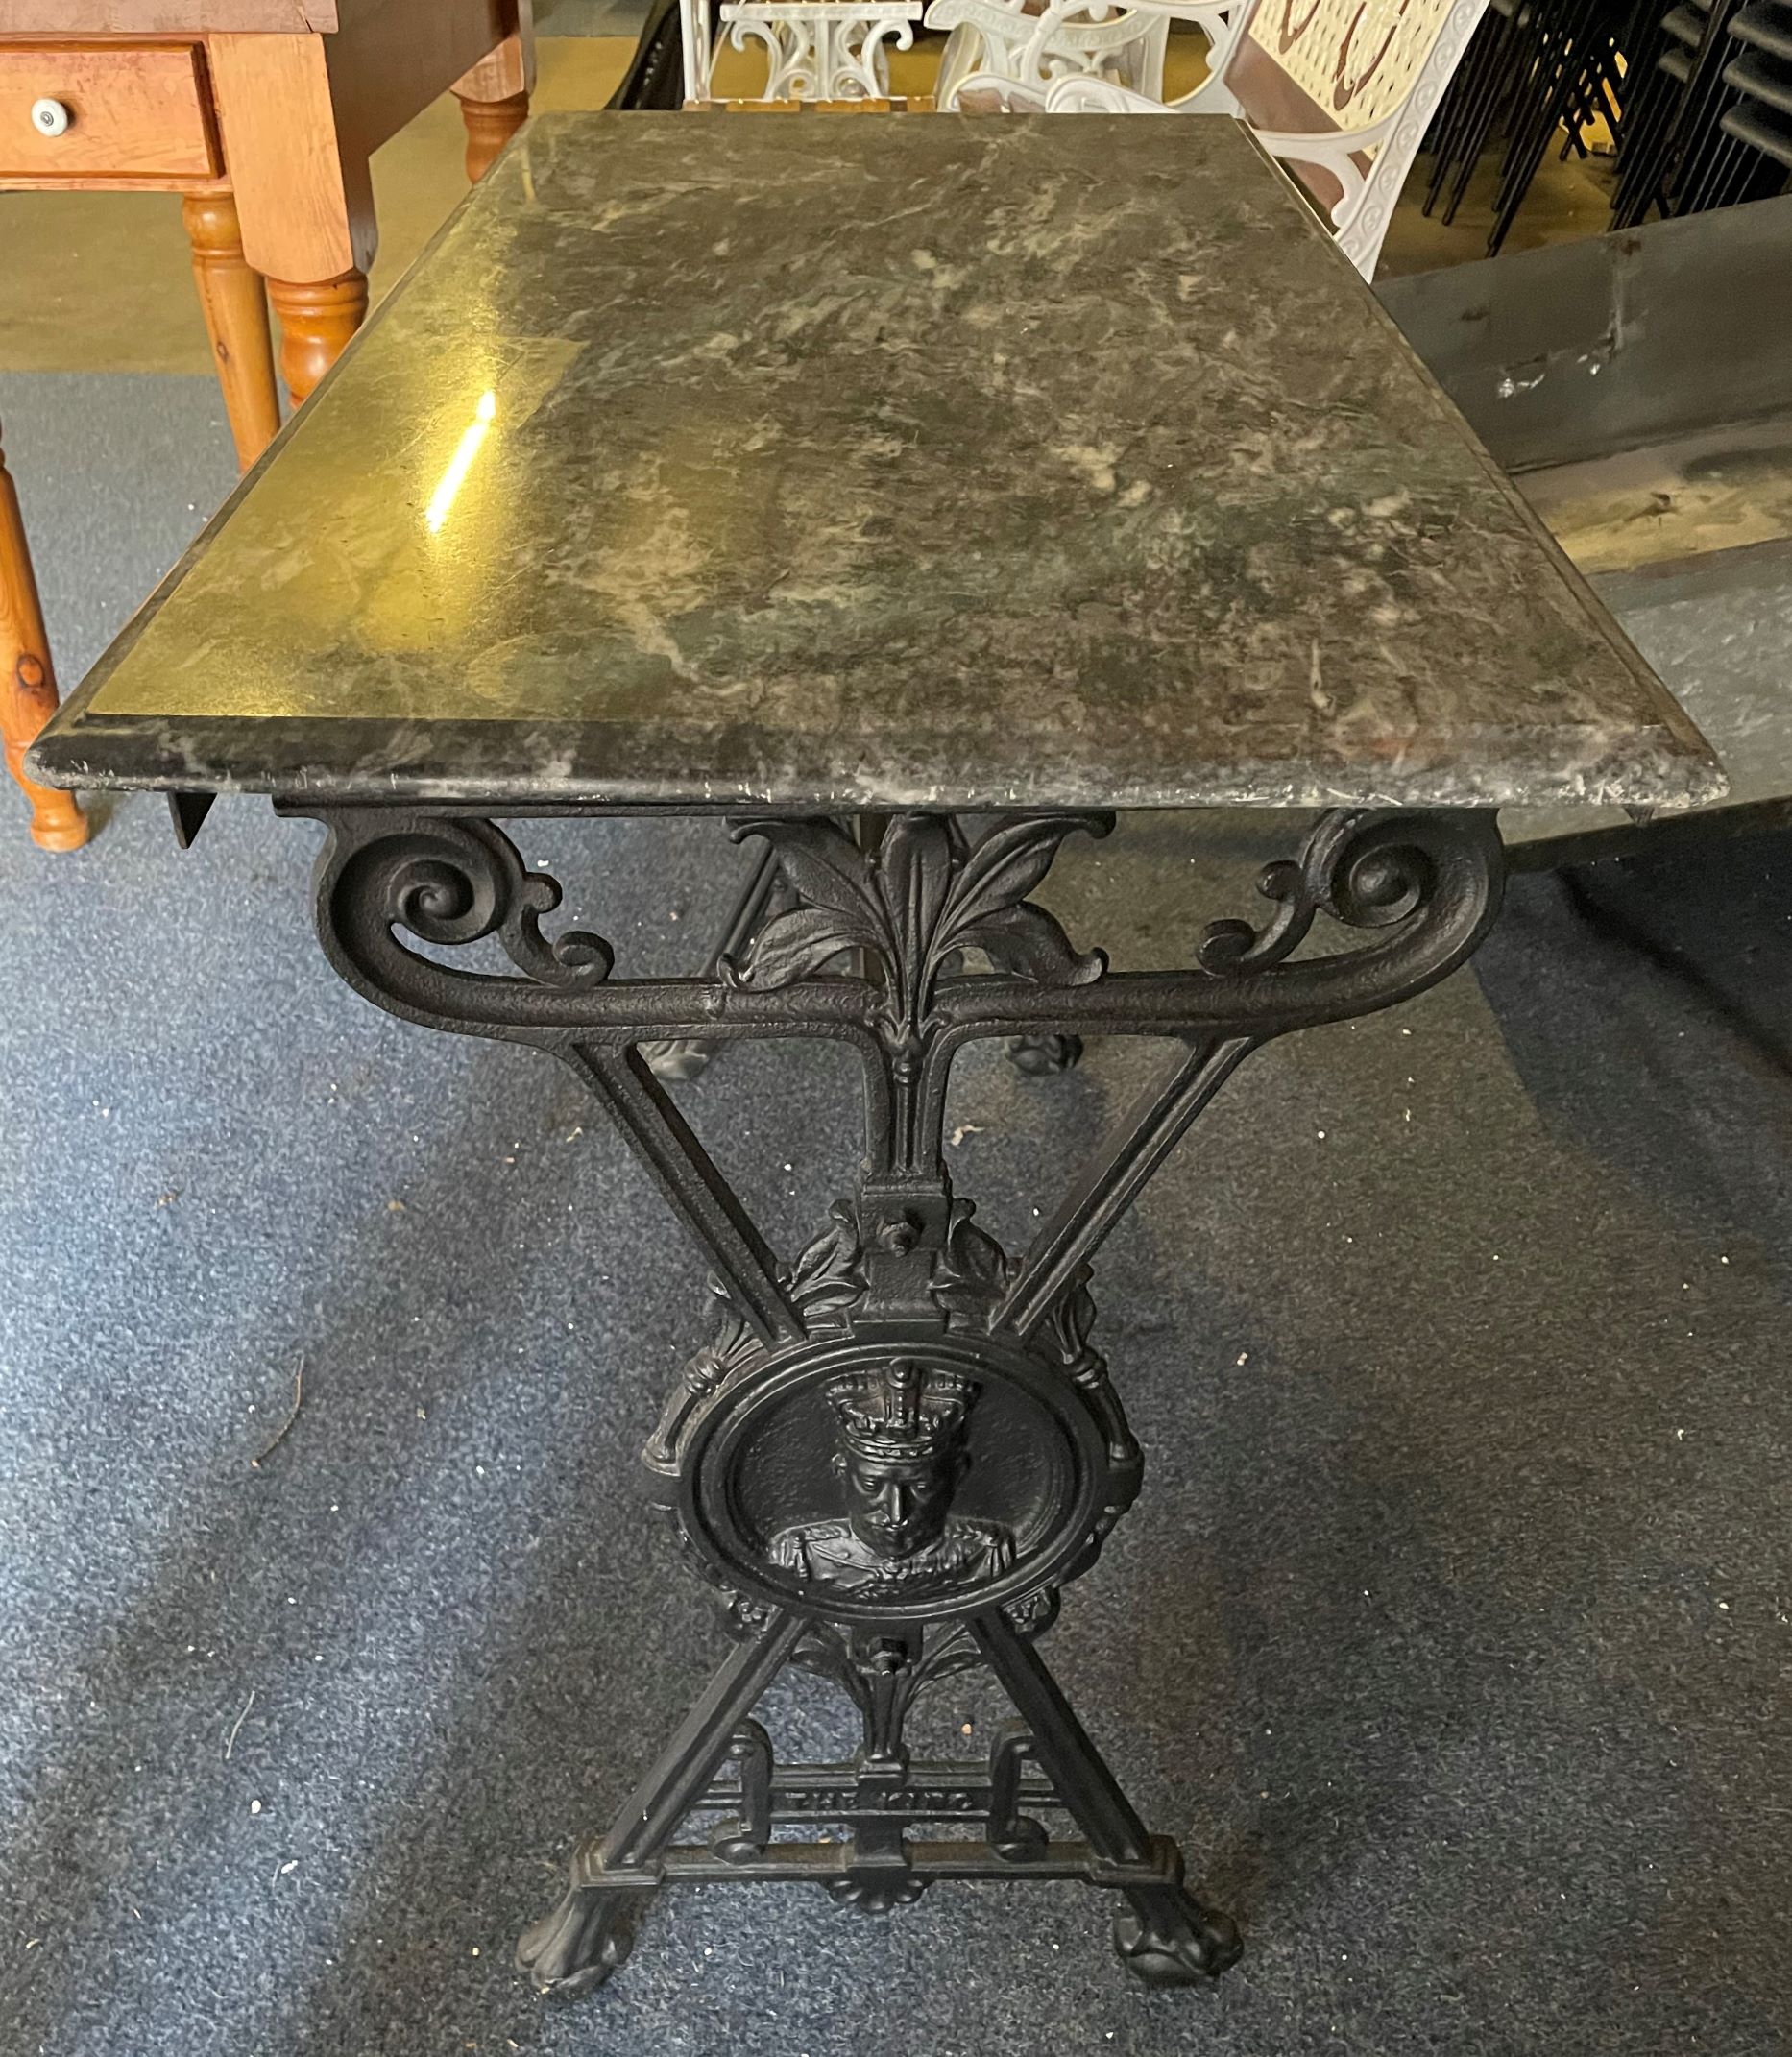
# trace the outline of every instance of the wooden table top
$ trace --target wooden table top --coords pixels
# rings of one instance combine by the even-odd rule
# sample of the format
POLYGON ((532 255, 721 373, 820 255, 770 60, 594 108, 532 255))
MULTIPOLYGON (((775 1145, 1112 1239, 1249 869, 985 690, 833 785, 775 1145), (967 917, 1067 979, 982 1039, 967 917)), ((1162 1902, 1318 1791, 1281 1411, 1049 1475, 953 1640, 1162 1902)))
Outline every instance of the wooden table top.
POLYGON ((62 783, 561 804, 828 809, 1674 801, 1722 790, 1713 757, 1468 431, 1285 177, 1234 123, 1093 117, 790 119, 589 114, 537 120, 36 744, 38 774, 62 783))
POLYGON ((0 36, 28 36, 34 39, 100 36, 147 36, 214 33, 331 33, 339 27, 341 11, 376 4, 376 0, 0 0, 0 36))

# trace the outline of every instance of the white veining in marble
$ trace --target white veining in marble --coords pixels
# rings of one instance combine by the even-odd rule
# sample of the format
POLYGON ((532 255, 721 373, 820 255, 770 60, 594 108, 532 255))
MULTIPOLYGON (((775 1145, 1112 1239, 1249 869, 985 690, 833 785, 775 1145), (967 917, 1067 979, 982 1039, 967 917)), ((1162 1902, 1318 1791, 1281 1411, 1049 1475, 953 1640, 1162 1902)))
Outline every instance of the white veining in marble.
POLYGON ((1282 175, 1229 122, 623 115, 546 117, 535 123, 38 747, 40 767, 62 780, 381 794, 829 807, 1677 801, 1719 788, 1710 754, 1472 438, 1282 175))

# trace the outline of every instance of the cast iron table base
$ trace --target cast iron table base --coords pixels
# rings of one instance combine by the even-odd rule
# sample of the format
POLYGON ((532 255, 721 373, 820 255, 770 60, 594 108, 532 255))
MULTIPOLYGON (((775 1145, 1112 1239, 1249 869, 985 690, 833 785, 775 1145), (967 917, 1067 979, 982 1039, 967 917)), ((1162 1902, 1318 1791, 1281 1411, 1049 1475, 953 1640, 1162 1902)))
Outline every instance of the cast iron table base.
POLYGON ((407 1021, 541 1047, 570 1066, 609 1111, 713 1266, 718 1328, 686 1367, 644 1455, 661 1501, 696 1566, 726 1593, 736 1647, 605 1834, 577 1849, 564 1900, 521 1940, 518 1955, 539 1988, 572 1994, 601 1983, 625 1954, 631 1911, 666 1882, 806 1881, 871 1913, 910 1901, 936 1878, 1078 1878, 1119 1894, 1115 1944, 1128 1968, 1151 1983, 1189 1984, 1223 1972, 1240 1948, 1234 1925, 1188 1890, 1177 1846, 1148 1831, 1039 1656, 1035 1640, 1139 1489, 1140 1455, 1091 1334, 1090 1261, 1097 1247, 1241 1060, 1276 1035, 1377 1010, 1421 991, 1467 959, 1497 912, 1503 859, 1490 812, 1334 811, 1259 883, 1275 909, 1264 925, 1210 923, 1192 969, 1114 974, 1029 899, 1069 835, 1105 835, 1111 815, 1071 812, 971 822, 911 811, 873 820, 856 839, 826 819, 739 819, 734 834, 764 837, 769 851, 725 950, 699 980, 614 980, 610 946, 588 932, 541 932, 561 893, 477 808, 284 804, 328 823, 315 903, 325 950, 354 989, 407 1021), (772 1035, 834 1039, 862 1058, 867 1133, 855 1189, 794 1264, 774 1256, 642 1053, 772 1035), (942 1157, 942 1121, 953 1055, 974 1038, 1003 1038, 1058 1053, 1083 1033, 1174 1038, 1182 1052, 1103 1139, 1024 1254, 1004 1252, 954 1193, 942 1157), (863 1741, 850 1763, 782 1765, 752 1709, 774 1677, 793 1663, 835 1680, 860 1710, 863 1741), (993 1673, 1018 1715, 977 1760, 913 1761, 904 1723, 929 1682, 979 1663, 993 1673), (497 938, 515 976, 467 972, 413 951, 400 931, 434 947, 497 938), (1296 956, 1320 911, 1371 939, 1337 954, 1296 956), (1039 1816, 1068 1816, 1076 1835, 1048 1832, 1039 1816))

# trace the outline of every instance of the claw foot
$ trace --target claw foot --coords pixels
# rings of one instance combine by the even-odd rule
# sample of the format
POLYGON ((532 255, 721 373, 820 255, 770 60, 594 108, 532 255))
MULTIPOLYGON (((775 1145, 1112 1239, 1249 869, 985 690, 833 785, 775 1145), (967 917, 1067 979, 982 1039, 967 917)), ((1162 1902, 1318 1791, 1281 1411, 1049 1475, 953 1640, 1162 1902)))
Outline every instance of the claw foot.
POLYGON ((894 1873, 889 1876, 843 1878, 826 1881, 826 1889, 836 1901, 865 1914, 886 1914, 898 1906, 911 1903, 920 1898, 928 1882, 908 1873, 894 1873))
POLYGON ((1042 1076, 1063 1072, 1076 1066, 1084 1054, 1081 1037, 1067 1033, 1011 1037, 1005 1042, 1005 1053, 1016 1069, 1029 1076, 1042 1076))
POLYGON ((1181 1888, 1168 1888, 1161 1901, 1155 1898, 1146 1910, 1123 1903, 1114 1921, 1114 1945, 1126 1968, 1147 1983, 1162 1986, 1192 1986, 1216 1978, 1237 1959, 1241 1947, 1237 1928, 1227 1916, 1205 1909, 1181 1888))
POLYGON ((519 1968, 528 1973, 536 1991, 571 1998, 583 1996, 603 1983, 627 1956, 630 1942, 620 1925, 629 1895, 575 1885, 550 1914, 526 1929, 518 1944, 516 1955, 519 1968))

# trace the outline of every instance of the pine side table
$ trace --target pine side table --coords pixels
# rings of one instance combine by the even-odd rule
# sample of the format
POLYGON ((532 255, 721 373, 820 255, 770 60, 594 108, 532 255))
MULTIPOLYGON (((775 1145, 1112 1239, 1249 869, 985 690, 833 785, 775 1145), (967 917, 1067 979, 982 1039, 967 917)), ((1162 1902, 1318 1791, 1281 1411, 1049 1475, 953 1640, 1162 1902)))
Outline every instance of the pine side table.
MULTIPOLYGON (((270 297, 281 325, 280 369, 295 403, 307 397, 367 313, 367 272, 377 244, 368 160, 375 148, 450 86, 460 99, 468 132, 467 172, 476 180, 526 117, 534 69, 529 0, 0 0, 0 188, 179 191, 200 295, 238 457, 245 469, 260 455, 280 424, 267 304, 270 297)), ((17 496, 0 452, 0 726, 8 765, 31 802, 33 838, 49 850, 75 849, 86 840, 86 825, 72 796, 32 786, 21 756, 58 698, 17 496)))

